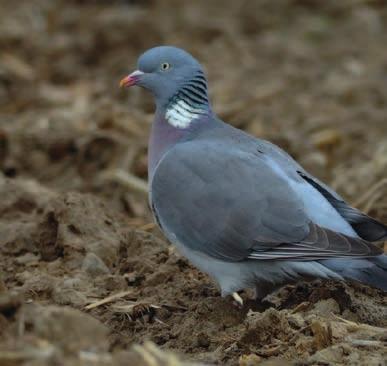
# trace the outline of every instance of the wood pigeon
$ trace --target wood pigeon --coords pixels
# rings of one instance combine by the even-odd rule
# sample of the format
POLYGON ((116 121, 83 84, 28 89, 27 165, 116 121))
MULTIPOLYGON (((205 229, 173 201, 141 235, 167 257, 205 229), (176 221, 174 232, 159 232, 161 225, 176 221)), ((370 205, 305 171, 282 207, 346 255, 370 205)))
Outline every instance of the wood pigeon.
POLYGON ((121 80, 121 86, 140 86, 150 91, 154 96, 156 110, 149 143, 149 200, 155 219, 167 238, 197 267, 211 276, 219 285, 222 296, 230 295, 241 302, 237 291, 253 287, 258 298, 262 298, 281 285, 303 279, 324 278, 356 280, 387 291, 387 256, 372 242, 387 239, 386 226, 349 205, 335 192, 306 171, 284 151, 274 144, 254 137, 221 121, 212 109, 209 101, 206 77, 199 62, 184 50, 169 46, 160 46, 148 50, 139 57, 137 70, 121 80))

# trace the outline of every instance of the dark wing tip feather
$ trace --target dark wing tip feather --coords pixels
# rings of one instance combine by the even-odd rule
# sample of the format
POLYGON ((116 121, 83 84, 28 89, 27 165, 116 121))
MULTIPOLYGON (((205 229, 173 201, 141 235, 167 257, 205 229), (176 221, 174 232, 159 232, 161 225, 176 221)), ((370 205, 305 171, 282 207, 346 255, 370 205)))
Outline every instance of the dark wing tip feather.
POLYGON ((387 239, 387 226, 370 217, 366 215, 362 215, 362 220, 351 222, 350 223, 359 236, 370 241, 381 241, 387 239))

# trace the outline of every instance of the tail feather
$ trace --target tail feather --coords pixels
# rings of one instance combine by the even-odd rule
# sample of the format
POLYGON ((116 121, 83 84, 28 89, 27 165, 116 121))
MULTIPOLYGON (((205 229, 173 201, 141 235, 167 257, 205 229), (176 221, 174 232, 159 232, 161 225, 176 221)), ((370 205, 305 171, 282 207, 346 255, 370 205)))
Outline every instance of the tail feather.
POLYGON ((381 255, 376 257, 365 259, 332 259, 320 261, 324 266, 338 274, 344 278, 354 280, 380 289, 387 292, 387 255, 381 255))

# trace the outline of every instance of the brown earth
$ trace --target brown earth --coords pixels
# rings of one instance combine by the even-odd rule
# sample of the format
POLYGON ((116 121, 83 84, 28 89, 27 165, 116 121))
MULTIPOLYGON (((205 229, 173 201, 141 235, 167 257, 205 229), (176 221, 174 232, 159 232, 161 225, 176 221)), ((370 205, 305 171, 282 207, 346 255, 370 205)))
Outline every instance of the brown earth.
POLYGON ((331 185, 354 205, 387 223, 387 54, 386 50, 387 8, 386 1, 320 1, 316 0, 244 1, 109 1, 20 0, 16 2, 0 0, 0 310, 0 365, 176 365, 189 362, 236 365, 384 365, 387 357, 387 301, 384 293, 361 285, 318 281, 283 287, 263 303, 255 303, 244 293, 245 306, 240 310, 228 299, 222 299, 210 279, 189 265, 165 240, 152 223, 144 190, 146 175, 146 145, 153 112, 152 98, 141 90, 120 91, 118 80, 135 67, 135 60, 142 51, 157 44, 172 44, 189 49, 207 68, 214 108, 223 119, 257 136, 272 140, 287 150, 311 172, 331 185), (122 178, 122 172, 129 173, 129 183, 122 178))

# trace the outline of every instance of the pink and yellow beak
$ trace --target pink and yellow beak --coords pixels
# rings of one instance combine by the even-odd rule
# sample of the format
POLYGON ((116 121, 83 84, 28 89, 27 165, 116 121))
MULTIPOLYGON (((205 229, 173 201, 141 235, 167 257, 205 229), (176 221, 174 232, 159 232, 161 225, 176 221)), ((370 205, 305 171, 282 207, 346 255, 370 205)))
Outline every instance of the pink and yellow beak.
POLYGON ((140 78, 144 73, 142 71, 138 70, 136 70, 122 79, 120 82, 120 87, 130 87, 134 85, 136 85, 140 78))

